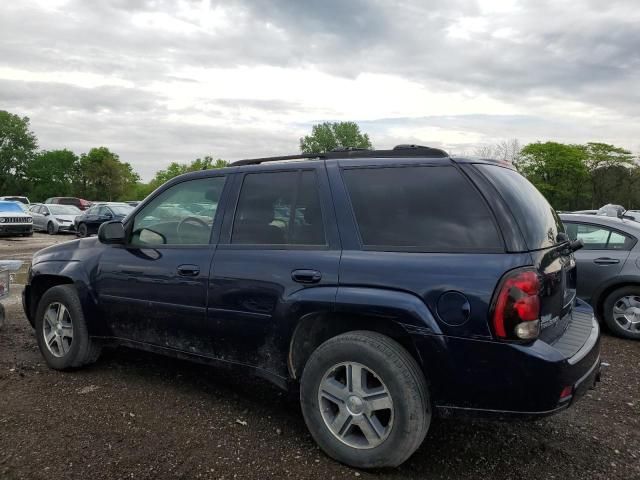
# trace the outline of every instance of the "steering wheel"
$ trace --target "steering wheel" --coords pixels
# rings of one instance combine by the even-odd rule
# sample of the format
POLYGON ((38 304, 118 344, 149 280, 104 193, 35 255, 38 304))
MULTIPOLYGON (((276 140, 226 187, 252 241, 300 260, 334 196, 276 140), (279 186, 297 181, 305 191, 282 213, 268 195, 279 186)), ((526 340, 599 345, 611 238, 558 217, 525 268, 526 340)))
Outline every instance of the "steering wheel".
POLYGON ((177 234, 181 240, 184 240, 182 231, 180 230, 188 223, 196 224, 199 227, 203 227, 204 229, 209 230, 209 225, 201 219, 196 217, 189 216, 180 221, 176 228, 177 234))

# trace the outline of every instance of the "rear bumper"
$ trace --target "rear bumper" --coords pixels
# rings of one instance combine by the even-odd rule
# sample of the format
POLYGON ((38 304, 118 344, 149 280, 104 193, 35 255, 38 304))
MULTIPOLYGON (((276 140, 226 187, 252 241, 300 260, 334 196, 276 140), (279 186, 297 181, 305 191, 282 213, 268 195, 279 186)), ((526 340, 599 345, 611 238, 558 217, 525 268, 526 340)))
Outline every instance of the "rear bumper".
MULTIPOLYGON (((574 345, 569 356, 563 345, 556 342, 557 348, 540 340, 528 345, 520 345, 491 341, 445 337, 439 339, 423 337, 414 339, 422 356, 426 374, 431 384, 433 401, 438 413, 445 415, 456 413, 508 417, 538 417, 555 413, 570 406, 596 383, 600 375, 600 329, 590 307, 582 303, 576 307, 577 314, 588 315, 590 328, 580 345, 574 345), (440 354, 434 354, 434 343, 439 343, 440 354), (437 365, 434 370, 428 365, 437 365)), ((566 336, 572 333, 567 329, 566 336)))

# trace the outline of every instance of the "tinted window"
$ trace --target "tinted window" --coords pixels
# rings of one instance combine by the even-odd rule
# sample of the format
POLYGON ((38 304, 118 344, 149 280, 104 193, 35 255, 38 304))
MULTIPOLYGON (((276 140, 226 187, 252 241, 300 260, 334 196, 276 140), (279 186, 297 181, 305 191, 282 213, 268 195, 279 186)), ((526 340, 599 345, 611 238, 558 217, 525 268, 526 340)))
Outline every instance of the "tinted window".
POLYGON ((282 172, 247 174, 244 179, 235 217, 232 238, 232 243, 239 244, 273 245, 295 244, 300 245, 325 245, 323 221, 315 172, 311 171, 302 172, 282 172))
POLYGON ((557 234, 564 231, 562 223, 556 213, 542 194, 525 178, 514 170, 494 165, 476 165, 487 176, 501 194, 519 225, 529 249, 534 250, 552 246, 558 243, 557 234))
POLYGON ((585 250, 628 250, 632 248, 635 242, 633 238, 609 229, 605 227, 586 224, 574 223, 567 223, 566 226, 567 233, 572 240, 580 239, 583 241, 585 250))
POLYGON ((205 244, 209 243, 218 203, 222 193, 226 177, 213 177, 182 182, 169 188, 156 197, 135 216, 132 234, 131 243, 137 245, 163 244, 170 245, 205 244))
POLYGON ((482 197, 462 174, 453 166, 441 166, 433 167, 421 166, 417 167, 351 169, 343 171, 363 244, 370 247, 381 247, 406 248, 434 252, 488 250, 503 250, 503 245, 490 212, 482 197))

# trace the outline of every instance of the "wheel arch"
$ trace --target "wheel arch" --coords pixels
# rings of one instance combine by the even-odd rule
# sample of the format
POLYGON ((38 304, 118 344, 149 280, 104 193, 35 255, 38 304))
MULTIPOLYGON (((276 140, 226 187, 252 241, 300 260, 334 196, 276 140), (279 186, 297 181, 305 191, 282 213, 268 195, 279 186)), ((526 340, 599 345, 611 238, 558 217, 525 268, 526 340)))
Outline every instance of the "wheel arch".
POLYGON ((310 314, 301 319, 298 323, 291 338, 287 362, 290 378, 298 382, 301 377, 304 367, 312 353, 323 343, 331 338, 347 332, 359 330, 371 331, 382 334, 396 341, 422 366, 423 362, 420 354, 407 330, 398 322, 394 320, 371 317, 365 314, 360 314, 353 312, 331 312, 333 313, 310 314))
POLYGON ((354 330, 366 330, 383 334, 393 339, 405 348, 421 367, 427 377, 425 364, 411 334, 434 334, 438 335, 442 333, 432 314, 422 299, 410 293, 379 288, 359 287, 345 287, 337 287, 335 294, 335 306, 332 310, 319 313, 311 312, 301 317, 293 330, 290 340, 287 361, 289 377, 294 380, 299 380, 307 360, 313 351, 322 343, 332 337, 354 330))
POLYGON ((29 285, 25 305, 25 312, 29 321, 33 327, 35 324, 35 316, 40 300, 46 291, 55 286, 69 284, 73 285, 74 281, 69 277, 63 275, 53 274, 41 274, 33 277, 29 285))
POLYGON ((592 297, 591 304, 593 307, 598 318, 602 320, 603 316, 604 302, 609 295, 616 290, 627 287, 640 287, 640 279, 630 276, 622 276, 615 279, 615 280, 600 287, 596 293, 592 297))

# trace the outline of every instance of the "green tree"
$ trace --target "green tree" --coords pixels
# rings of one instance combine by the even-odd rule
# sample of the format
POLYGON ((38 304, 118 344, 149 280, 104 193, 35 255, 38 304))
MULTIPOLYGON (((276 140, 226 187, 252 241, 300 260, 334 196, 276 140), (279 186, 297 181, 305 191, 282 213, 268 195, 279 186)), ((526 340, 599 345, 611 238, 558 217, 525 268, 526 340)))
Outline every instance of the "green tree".
POLYGON ((106 200, 110 201, 126 198, 127 194, 135 190, 135 186, 139 180, 139 176, 133 169, 130 164, 121 162, 118 156, 105 147, 92 148, 88 153, 81 155, 79 163, 75 173, 75 189, 79 196, 93 200, 106 200))
POLYGON ((624 199, 619 195, 624 188, 625 179, 630 175, 628 169, 635 165, 632 153, 624 149, 610 144, 590 142, 583 147, 586 155, 585 163, 589 172, 592 191, 592 208, 597 208, 607 203, 614 203, 615 199, 624 199))
POLYGON ((326 122, 312 126, 312 134, 300 139, 300 150, 304 153, 321 153, 330 151, 337 148, 349 148, 347 147, 372 149, 373 147, 368 135, 361 133, 358 125, 354 122, 326 122))
POLYGON ((189 172, 202 170, 222 168, 228 166, 228 162, 219 158, 214 160, 212 156, 206 156, 202 158, 198 158, 190 163, 184 163, 172 162, 165 170, 159 170, 149 184, 151 188, 150 192, 174 177, 189 172))
POLYGON ((24 179, 24 175, 27 162, 31 159, 37 147, 37 140, 35 134, 30 130, 28 117, 21 117, 0 109, 0 190, 1 194, 17 194, 22 193, 18 190, 24 179))
POLYGON ((29 185, 29 196, 32 201, 42 201, 49 197, 56 196, 72 196, 74 193, 73 183, 74 173, 78 168, 78 156, 69 150, 63 150, 41 151, 34 155, 32 159, 27 162, 25 173, 26 180, 29 185))
POLYGON ((590 201, 589 174, 586 162, 586 156, 585 147, 578 145, 567 145, 554 142, 538 143, 527 144, 522 150, 518 168, 540 191, 544 195, 554 208, 561 210, 575 210, 583 208, 590 201))

